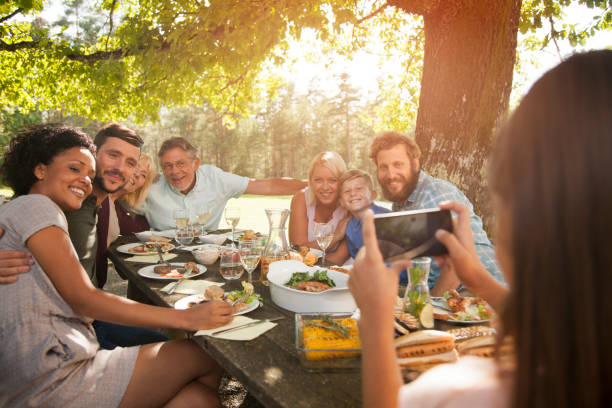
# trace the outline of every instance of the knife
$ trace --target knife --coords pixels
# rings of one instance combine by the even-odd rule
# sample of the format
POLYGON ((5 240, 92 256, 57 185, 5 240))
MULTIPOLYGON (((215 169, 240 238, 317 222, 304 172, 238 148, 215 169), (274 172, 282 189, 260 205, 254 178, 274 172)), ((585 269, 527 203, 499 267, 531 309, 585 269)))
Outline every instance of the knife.
POLYGON ((271 318, 269 319, 259 320, 247 323, 230 328, 226 329, 219 330, 211 333, 210 335, 213 336, 224 333, 226 333, 245 328, 250 327, 263 323, 267 322, 271 322, 279 320, 284 319, 284 316, 280 316, 278 317, 271 318))
POLYGON ((171 294, 175 291, 175 290, 180 284, 183 281, 188 278, 193 270, 193 265, 192 267, 191 265, 187 267, 185 272, 181 278, 177 280, 177 281, 173 287, 166 293, 171 294))

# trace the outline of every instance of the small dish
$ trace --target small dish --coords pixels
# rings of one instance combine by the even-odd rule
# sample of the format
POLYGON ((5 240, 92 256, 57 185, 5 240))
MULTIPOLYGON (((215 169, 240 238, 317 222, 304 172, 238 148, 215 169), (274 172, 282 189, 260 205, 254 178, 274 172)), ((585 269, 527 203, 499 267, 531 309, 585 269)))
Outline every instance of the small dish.
POLYGON ((221 250, 219 246, 212 244, 207 244, 192 251, 193 255, 198 262, 206 265, 210 265, 215 263, 219 257, 221 250))

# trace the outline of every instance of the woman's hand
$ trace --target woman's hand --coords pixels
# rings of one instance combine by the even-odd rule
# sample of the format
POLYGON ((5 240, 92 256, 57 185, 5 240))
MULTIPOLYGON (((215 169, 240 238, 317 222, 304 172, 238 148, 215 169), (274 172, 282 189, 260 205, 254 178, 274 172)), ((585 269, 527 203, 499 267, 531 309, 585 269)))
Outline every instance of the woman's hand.
POLYGON ((398 262, 390 268, 386 267, 379 249, 374 226, 374 213, 369 209, 363 218, 363 237, 364 245, 357 254, 353 270, 350 274, 349 281, 349 288, 360 308, 361 316, 359 325, 362 344, 362 384, 363 406, 396 407, 398 392, 401 385, 401 376, 396 360, 393 336, 393 310, 395 306, 398 293, 399 275, 400 271, 410 263, 406 261, 398 262))
POLYGON ((436 238, 448 249, 449 254, 435 260, 441 266, 442 272, 449 275, 455 274, 464 285, 475 294, 485 299, 494 309, 499 310, 505 300, 507 289, 496 281, 486 270, 478 257, 472 235, 469 209, 465 206, 453 201, 441 203, 439 208, 450 210, 458 214, 458 218, 454 221, 454 233, 443 230, 436 231, 436 238))
POLYGON ((451 271, 455 273, 464 285, 470 287, 476 284, 481 272, 486 273, 485 269, 478 257, 474 243, 472 233, 470 222, 470 213, 469 208, 457 202, 452 201, 439 204, 441 209, 447 209, 454 212, 458 215, 458 219, 453 219, 453 233, 443 230, 436 231, 436 238, 448 248, 449 254, 441 259, 437 260, 445 272, 451 271))
POLYGON ((399 274, 410 262, 404 261, 393 264, 390 269, 386 267, 379 249, 375 231, 373 211, 369 210, 363 218, 363 235, 364 245, 358 253, 349 280, 349 288, 354 297, 357 304, 360 308, 362 316, 377 315, 387 315, 391 318, 398 294, 399 274))
POLYGON ((193 306, 185 311, 188 315, 187 322, 187 330, 211 329, 225 325, 229 323, 233 320, 233 307, 228 303, 224 301, 211 301, 193 306))
POLYGON ((333 238, 331 243, 330 243, 329 247, 332 248, 335 246, 344 239, 346 234, 346 230, 348 223, 352 217, 349 213, 349 215, 343 219, 338 223, 334 232, 333 238))

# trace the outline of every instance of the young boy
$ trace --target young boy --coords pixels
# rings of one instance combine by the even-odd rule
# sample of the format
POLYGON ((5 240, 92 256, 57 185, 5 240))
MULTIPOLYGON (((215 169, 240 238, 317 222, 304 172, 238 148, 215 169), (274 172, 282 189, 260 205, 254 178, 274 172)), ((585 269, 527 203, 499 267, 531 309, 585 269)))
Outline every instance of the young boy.
POLYGON ((345 234, 350 256, 354 259, 359 249, 363 246, 362 229, 362 218, 366 210, 370 207, 375 214, 391 212, 390 210, 372 203, 378 193, 374 190, 372 180, 369 174, 357 169, 349 169, 340 178, 340 204, 349 211, 352 216, 347 225, 345 234))

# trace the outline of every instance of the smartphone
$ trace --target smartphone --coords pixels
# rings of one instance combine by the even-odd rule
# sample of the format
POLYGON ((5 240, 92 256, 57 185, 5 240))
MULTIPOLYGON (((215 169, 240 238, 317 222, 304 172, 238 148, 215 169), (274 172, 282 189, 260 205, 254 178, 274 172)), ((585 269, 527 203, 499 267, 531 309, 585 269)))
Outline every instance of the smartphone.
POLYGON ((445 246, 435 239, 434 234, 439 228, 452 232, 453 228, 452 218, 450 210, 430 209, 423 210, 407 211, 377 214, 374 219, 379 246, 384 259, 395 257, 424 244, 424 251, 417 256, 435 256, 447 254, 448 252, 445 246), (426 244, 429 240, 432 244, 426 244))

